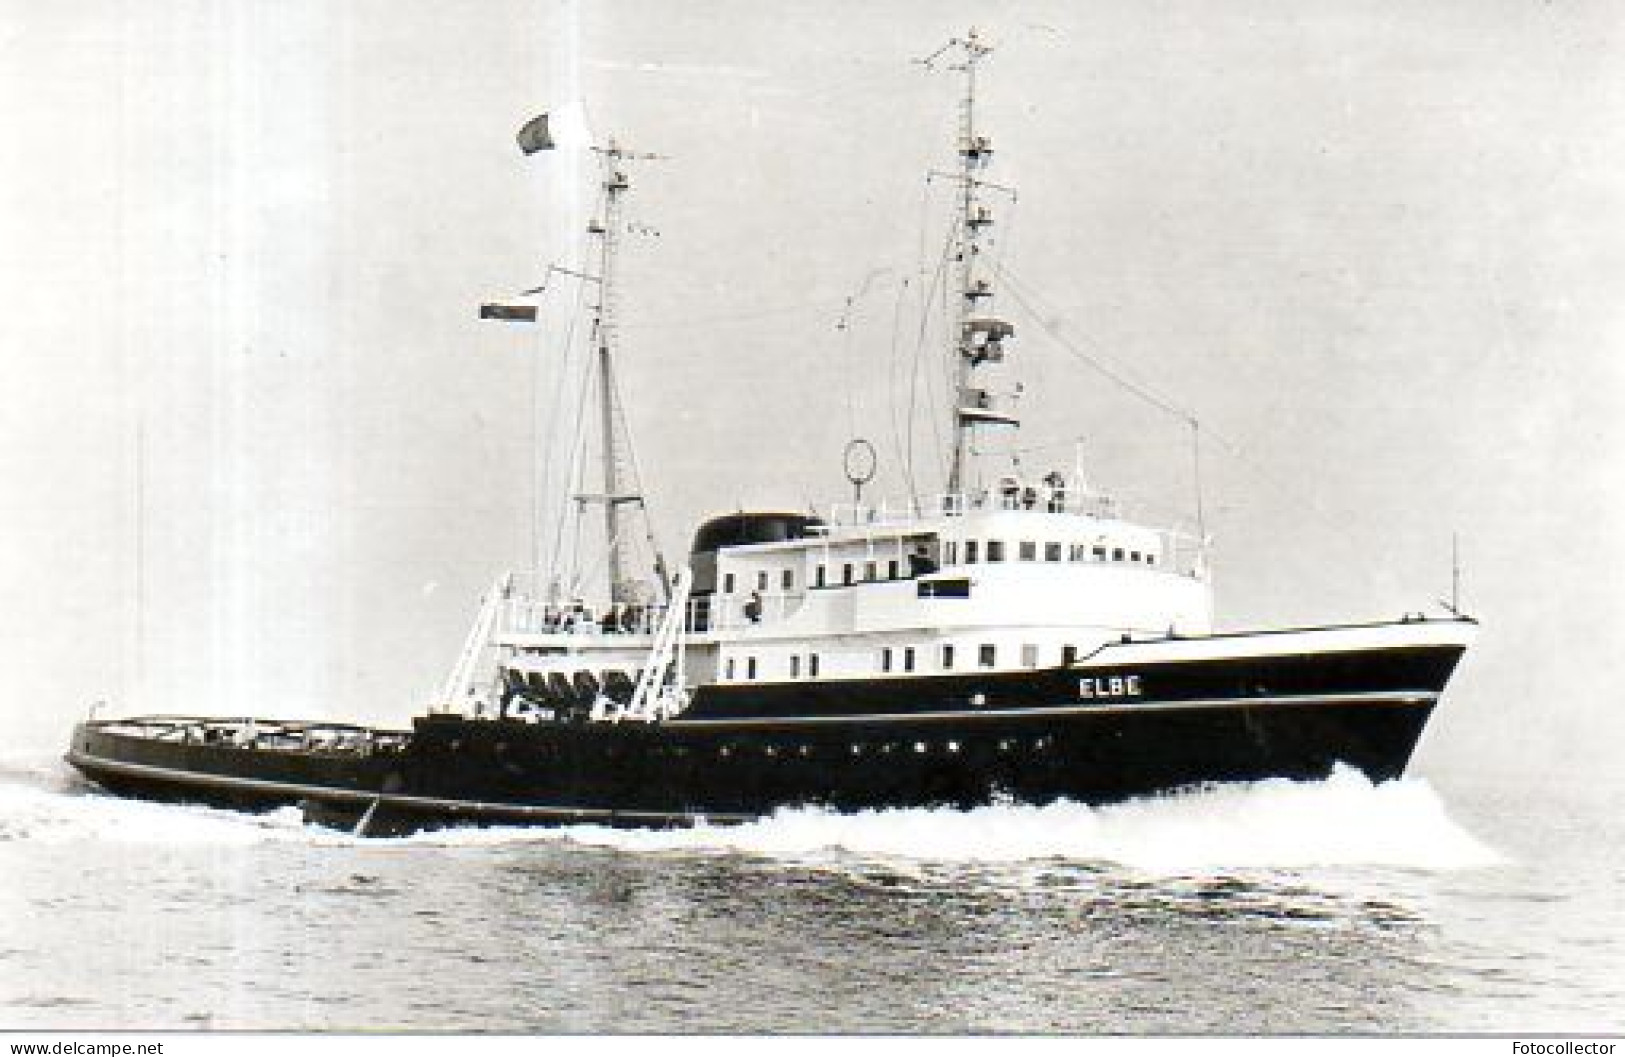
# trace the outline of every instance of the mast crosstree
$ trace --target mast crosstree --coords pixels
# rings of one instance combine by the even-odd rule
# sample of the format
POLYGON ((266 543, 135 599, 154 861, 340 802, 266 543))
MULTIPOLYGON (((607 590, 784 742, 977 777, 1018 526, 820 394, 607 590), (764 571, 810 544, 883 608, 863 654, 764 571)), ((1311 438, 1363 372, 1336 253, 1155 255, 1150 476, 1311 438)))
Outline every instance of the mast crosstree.
POLYGON ((982 368, 1003 363, 1006 340, 1014 335, 1013 325, 992 314, 993 289, 981 259, 995 217, 982 192, 992 186, 983 177, 995 154, 990 137, 979 132, 976 120, 977 68, 993 50, 973 29, 963 38, 954 38, 920 63, 932 69, 945 57, 951 57, 947 69, 964 74, 966 88, 961 99, 958 144, 958 214, 955 252, 959 293, 950 341, 953 364, 953 423, 947 492, 954 496, 974 484, 972 460, 974 431, 983 426, 1020 426, 1012 405, 1014 394, 995 394, 984 381, 982 368))

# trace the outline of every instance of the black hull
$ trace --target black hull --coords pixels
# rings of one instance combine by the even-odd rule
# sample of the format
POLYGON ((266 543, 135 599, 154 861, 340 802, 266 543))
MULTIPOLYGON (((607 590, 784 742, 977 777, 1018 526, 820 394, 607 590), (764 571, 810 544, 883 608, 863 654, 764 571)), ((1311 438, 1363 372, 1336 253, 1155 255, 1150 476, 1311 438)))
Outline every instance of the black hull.
POLYGON ((537 723, 430 715, 417 720, 412 735, 373 751, 327 752, 167 740, 130 732, 128 722, 88 722, 76 728, 68 761, 105 788, 126 795, 258 810, 299 803, 318 821, 380 835, 455 824, 563 824, 581 822, 642 826, 744 821, 787 806, 816 805, 841 810, 1071 801, 1103 803, 1209 783, 1322 778, 1342 764, 1380 781, 1401 775, 1463 647, 1439 645, 1318 655, 1281 655, 1123 668, 1090 667, 874 682, 707 688, 682 718, 662 723, 537 723), (1130 673, 1135 695, 1080 697, 1083 677, 1107 693, 1130 673))

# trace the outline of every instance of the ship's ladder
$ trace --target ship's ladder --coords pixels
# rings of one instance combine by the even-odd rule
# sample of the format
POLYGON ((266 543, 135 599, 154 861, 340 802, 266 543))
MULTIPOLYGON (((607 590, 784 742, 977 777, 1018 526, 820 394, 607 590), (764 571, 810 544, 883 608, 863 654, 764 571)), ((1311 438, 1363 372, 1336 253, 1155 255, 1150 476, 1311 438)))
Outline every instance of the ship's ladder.
POLYGON ((648 722, 666 719, 681 713, 687 706, 689 694, 686 677, 686 620, 692 577, 690 567, 684 566, 678 572, 666 610, 657 630, 648 660, 640 676, 629 704, 611 717, 615 720, 628 719, 648 722))
POLYGON ((480 696, 477 688, 478 666, 482 654, 491 641, 502 606, 512 595, 513 574, 509 572, 498 577, 484 599, 457 661, 448 677, 441 694, 438 710, 452 712, 462 711, 467 705, 473 705, 476 714, 484 711, 491 703, 480 696))

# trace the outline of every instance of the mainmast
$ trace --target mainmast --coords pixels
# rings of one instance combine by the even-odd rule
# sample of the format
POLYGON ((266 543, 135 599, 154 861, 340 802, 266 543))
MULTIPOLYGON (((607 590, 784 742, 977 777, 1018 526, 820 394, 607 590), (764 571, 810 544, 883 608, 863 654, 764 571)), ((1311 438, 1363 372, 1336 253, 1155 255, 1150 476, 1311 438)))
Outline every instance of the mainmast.
MULTIPOLYGON (((593 308, 593 348, 597 360, 602 461, 602 497, 606 546, 608 584, 612 605, 626 601, 626 562, 619 507, 624 502, 642 503, 642 495, 622 493, 623 466, 617 443, 614 365, 618 334, 615 295, 616 267, 619 241, 621 201, 630 185, 621 163, 629 155, 611 139, 607 147, 594 149, 600 156, 603 168, 604 214, 589 225, 589 232, 599 240, 598 299, 593 308)), ((582 502, 594 498, 583 494, 582 502)))
MULTIPOLYGON (((648 603, 643 582, 630 576, 632 542, 628 537, 629 519, 621 508, 630 505, 643 510, 648 544, 662 595, 668 590, 664 563, 647 517, 647 506, 639 488, 636 464, 617 389, 616 370, 618 338, 617 271, 620 237, 624 229, 622 201, 630 187, 625 163, 661 157, 627 151, 612 138, 605 147, 591 147, 601 161, 602 212, 588 223, 587 233, 596 240, 596 275, 550 264, 547 277, 559 272, 596 285, 597 299, 591 306, 592 368, 596 373, 598 426, 602 459, 601 493, 593 494, 584 490, 572 496, 580 516, 590 504, 602 504, 605 539, 605 565, 609 600, 612 606, 648 603)), ((555 148, 546 113, 521 128, 517 140, 526 155, 555 148)), ((534 322, 538 316, 535 307, 489 304, 481 306, 481 318, 534 322)), ((541 293, 547 286, 546 278, 541 286, 524 292, 527 296, 541 293)))
POLYGON ((951 340, 954 365, 952 448, 947 491, 956 495, 972 483, 970 459, 975 429, 987 425, 1016 426, 1020 425, 1008 403, 1014 394, 994 395, 983 381, 981 368, 1004 362, 1003 342, 1013 334, 1012 325, 991 315, 992 287, 981 258, 994 215, 985 202, 984 188, 996 187, 982 178, 994 155, 990 138, 978 132, 976 121, 977 67, 992 50, 972 28, 965 38, 955 38, 924 62, 928 67, 946 53, 954 53, 957 59, 948 68, 965 75, 965 92, 961 102, 958 154, 959 211, 955 252, 959 295, 951 340))
MULTIPOLYGON (((629 576, 631 557, 630 521, 622 513, 622 506, 641 507, 647 522, 647 506, 641 493, 629 437, 621 437, 626 430, 616 382, 616 359, 618 351, 617 272, 620 238, 624 225, 621 212, 622 201, 630 187, 625 162, 655 159, 660 155, 635 153, 619 146, 612 137, 606 146, 592 148, 602 162, 603 214, 589 223, 588 233, 598 240, 597 300, 593 307, 592 343, 597 369, 599 429, 602 454, 602 495, 577 494, 579 504, 599 502, 603 507, 608 587, 611 605, 642 604, 650 600, 641 593, 643 582, 629 576)), ((644 525, 662 594, 668 590, 664 561, 652 536, 652 525, 644 525)))

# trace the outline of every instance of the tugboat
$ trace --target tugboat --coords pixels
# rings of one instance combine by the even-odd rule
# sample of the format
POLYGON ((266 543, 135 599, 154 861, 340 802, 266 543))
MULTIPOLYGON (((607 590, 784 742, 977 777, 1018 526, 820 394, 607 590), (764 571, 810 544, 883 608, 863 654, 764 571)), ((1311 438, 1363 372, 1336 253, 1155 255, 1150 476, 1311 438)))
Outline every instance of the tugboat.
MULTIPOLYGON (((505 573, 490 589, 439 702, 403 731, 266 719, 159 716, 84 721, 74 730, 67 761, 114 793, 257 810, 298 803, 312 819, 372 835, 460 824, 597 824, 660 826, 739 822, 797 805, 841 810, 1071 801, 1098 803, 1213 783, 1322 778, 1342 764, 1379 781, 1399 776, 1477 625, 1460 614, 1348 625, 1215 633, 1205 536, 1133 522, 1073 468, 1025 476, 1014 459, 992 472, 978 439, 1020 427, 1008 358, 1016 327, 993 311, 995 275, 983 252, 993 222, 992 143, 976 124, 976 71, 992 49, 972 31, 923 61, 964 74, 956 154, 949 339, 951 449, 942 493, 866 505, 876 450, 859 438, 845 452, 854 501, 814 511, 739 510, 704 521, 676 573, 651 545, 647 573, 636 573, 634 521, 647 518, 617 392, 616 264, 630 164, 644 157, 614 143, 594 148, 602 165, 593 270, 552 269, 591 284, 597 488, 569 496, 574 512, 601 511, 603 536, 594 606, 580 553, 530 580, 505 573)), ((520 131, 525 154, 553 147, 544 115, 520 131)), ((488 305, 484 318, 535 319, 534 307, 488 305)))

